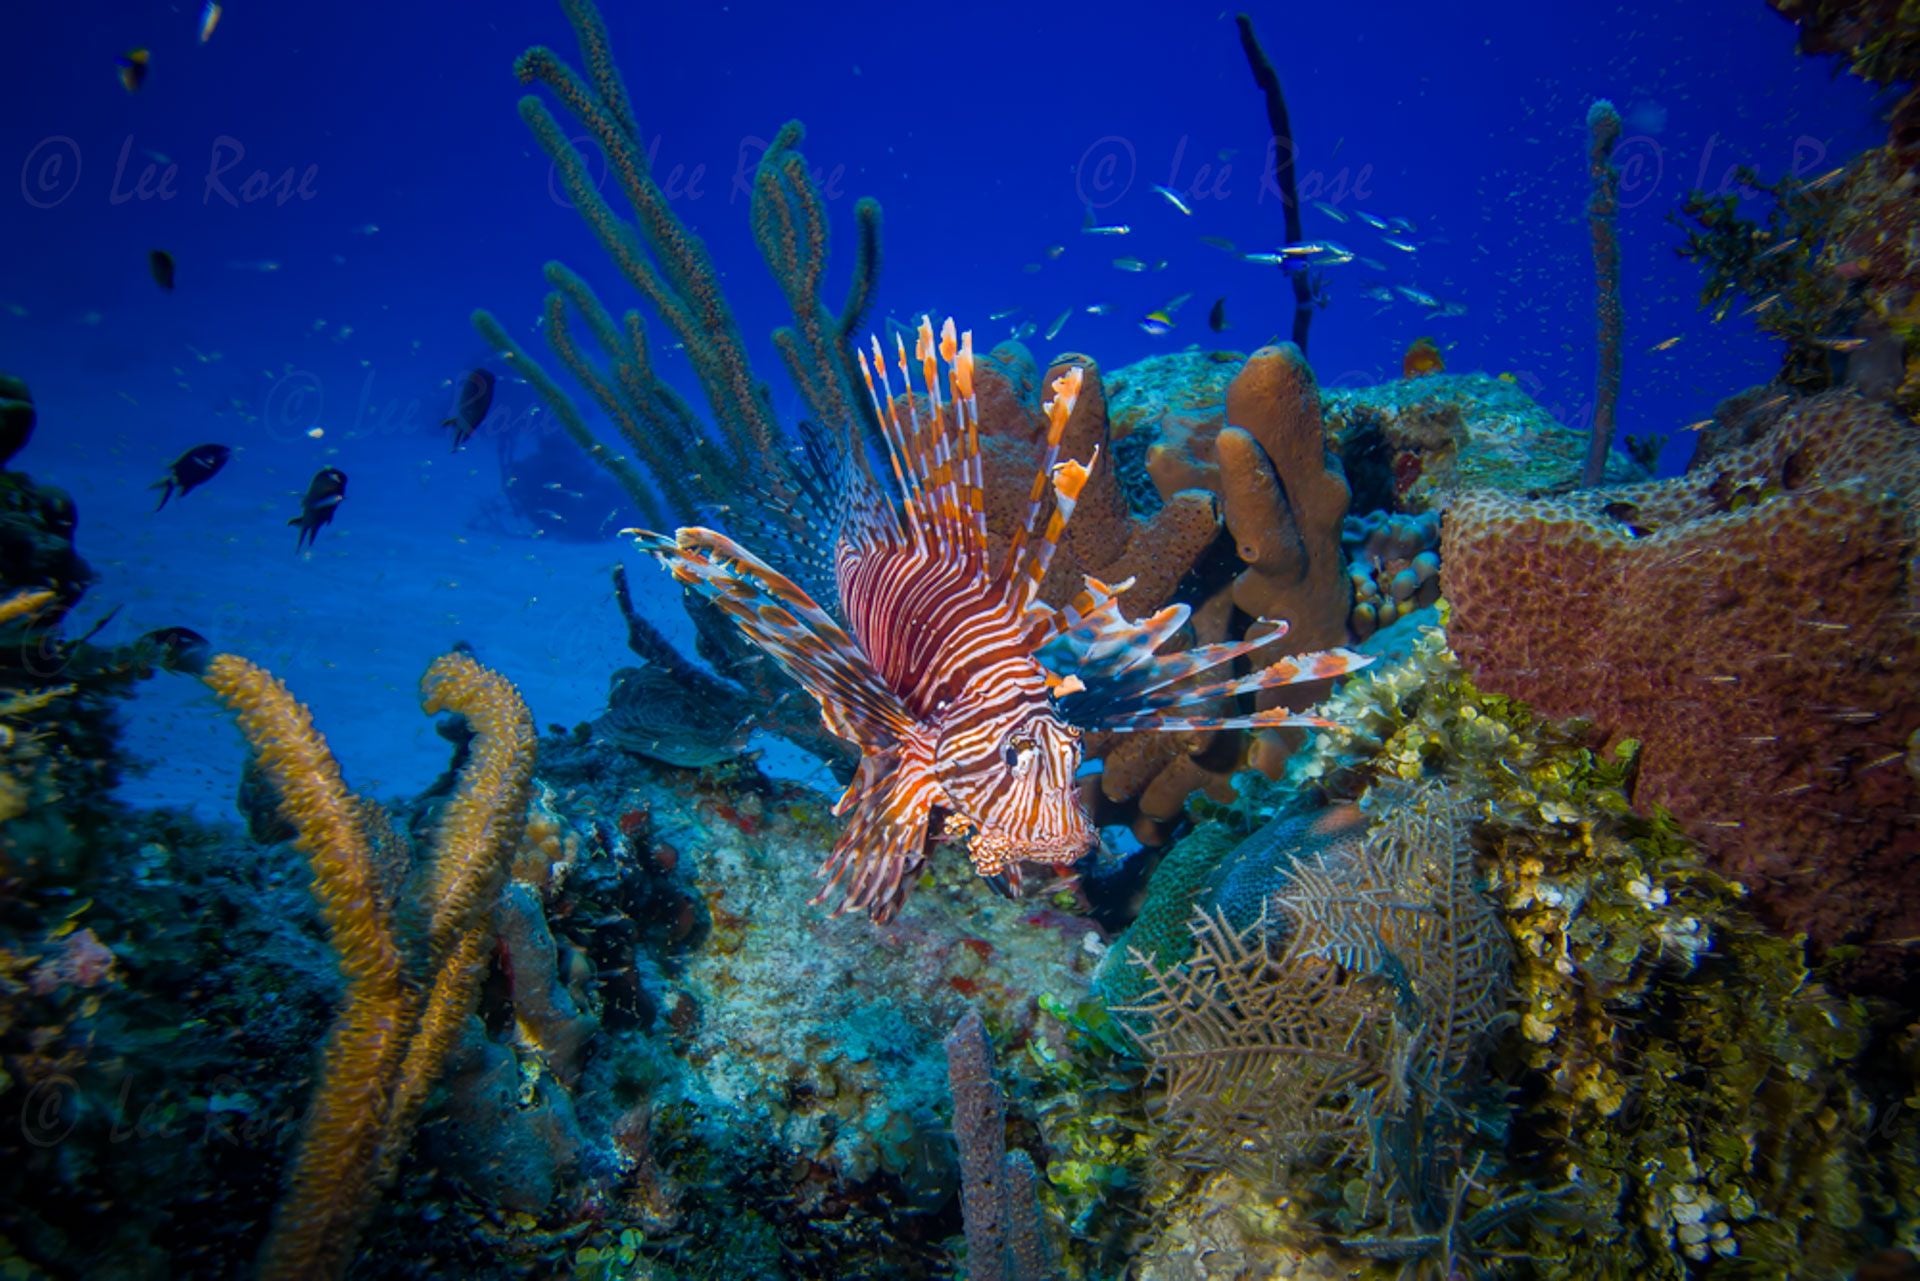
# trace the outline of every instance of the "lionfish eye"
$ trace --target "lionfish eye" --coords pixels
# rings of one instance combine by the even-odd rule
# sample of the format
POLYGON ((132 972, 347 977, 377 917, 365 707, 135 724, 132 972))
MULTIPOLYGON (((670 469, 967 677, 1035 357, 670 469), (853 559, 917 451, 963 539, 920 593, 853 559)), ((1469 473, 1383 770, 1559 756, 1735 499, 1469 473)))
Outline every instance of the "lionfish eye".
POLYGON ((1036 745, 1032 738, 1023 736, 1009 739, 1003 746, 1003 760, 1008 768, 1015 768, 1031 754, 1036 745))

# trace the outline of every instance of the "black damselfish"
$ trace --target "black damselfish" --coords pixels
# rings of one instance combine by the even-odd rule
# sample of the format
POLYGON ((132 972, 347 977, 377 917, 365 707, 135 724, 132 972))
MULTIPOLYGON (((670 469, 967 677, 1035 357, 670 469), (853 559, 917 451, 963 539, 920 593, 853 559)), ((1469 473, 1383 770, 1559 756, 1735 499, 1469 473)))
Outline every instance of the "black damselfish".
POLYGON ((164 490, 155 511, 162 509, 177 491, 181 497, 210 480, 222 470, 231 456, 231 448, 221 444, 202 444, 187 451, 170 463, 165 476, 150 487, 164 490))
POLYGON ((453 451, 458 452, 477 430, 490 409, 495 387, 495 374, 484 368, 475 368, 463 380, 453 416, 444 420, 442 425, 454 428, 453 451))
POLYGON ((346 495, 347 477, 343 471, 332 467, 321 468, 311 481, 303 501, 301 514, 289 520, 288 524, 298 526, 300 531, 296 547, 301 551, 313 545, 319 529, 331 522, 338 507, 346 495))

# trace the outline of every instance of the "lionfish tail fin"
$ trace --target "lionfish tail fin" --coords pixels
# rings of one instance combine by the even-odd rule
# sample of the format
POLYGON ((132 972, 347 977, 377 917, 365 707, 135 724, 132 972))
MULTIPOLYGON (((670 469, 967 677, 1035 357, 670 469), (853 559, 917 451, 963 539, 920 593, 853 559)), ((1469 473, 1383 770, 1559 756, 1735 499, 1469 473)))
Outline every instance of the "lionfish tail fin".
POLYGON ((923 761, 918 767, 905 761, 899 749, 889 749, 864 755, 854 777, 833 812, 852 816, 817 875, 827 882, 811 902, 817 905, 839 896, 834 915, 865 910, 875 923, 886 923, 898 909, 926 857, 930 819, 940 791, 923 761))
POLYGON ((828 731, 868 750, 885 748, 913 731, 913 715, 875 671, 852 637, 796 584, 720 533, 700 527, 685 527, 670 535, 635 529, 622 532, 634 537, 641 549, 657 557, 678 581, 708 598, 819 702, 828 731))

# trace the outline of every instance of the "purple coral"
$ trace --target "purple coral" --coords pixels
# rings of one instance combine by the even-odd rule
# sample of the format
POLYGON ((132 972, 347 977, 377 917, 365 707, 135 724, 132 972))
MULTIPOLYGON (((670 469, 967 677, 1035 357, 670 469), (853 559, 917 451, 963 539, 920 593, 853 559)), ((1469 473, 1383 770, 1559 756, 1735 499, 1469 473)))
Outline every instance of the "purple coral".
POLYGON ((954 1104, 953 1128, 962 1172, 962 1208, 968 1247, 969 1281, 1040 1281, 1052 1274, 1050 1255, 1040 1217, 1035 1166, 1025 1151, 1005 1151, 1005 1099, 994 1077, 991 1046, 978 1010, 969 1009, 946 1039, 949 1078, 954 1104))

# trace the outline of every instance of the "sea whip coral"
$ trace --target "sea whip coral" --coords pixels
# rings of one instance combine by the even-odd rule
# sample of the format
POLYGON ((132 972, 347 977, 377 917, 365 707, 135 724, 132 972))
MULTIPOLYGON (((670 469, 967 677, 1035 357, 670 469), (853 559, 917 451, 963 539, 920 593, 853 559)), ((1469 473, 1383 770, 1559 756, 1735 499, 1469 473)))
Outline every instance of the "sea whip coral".
POLYGON ((1610 158, 1622 128, 1621 118, 1610 100, 1597 99, 1588 113, 1588 157, 1591 188, 1587 209, 1596 275, 1597 362, 1592 433, 1582 484, 1590 487, 1601 483, 1614 434, 1622 367, 1622 309, 1620 295, 1620 255, 1616 223, 1620 174, 1610 158))

